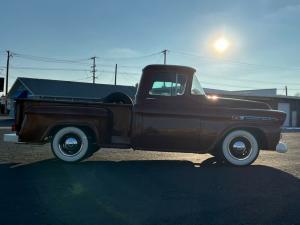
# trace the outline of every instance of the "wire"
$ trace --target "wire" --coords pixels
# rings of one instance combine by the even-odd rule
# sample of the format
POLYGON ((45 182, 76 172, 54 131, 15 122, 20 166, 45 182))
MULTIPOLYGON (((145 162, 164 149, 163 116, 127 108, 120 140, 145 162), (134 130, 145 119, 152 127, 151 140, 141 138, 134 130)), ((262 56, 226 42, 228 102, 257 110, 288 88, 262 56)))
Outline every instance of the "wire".
POLYGON ((56 71, 54 70, 61 71, 73 71, 86 72, 91 70, 81 69, 65 68, 55 68, 39 67, 25 67, 11 66, 11 69, 24 70, 45 70, 56 71))
POLYGON ((224 84, 220 83, 212 82, 201 81, 201 83, 211 85, 223 86, 230 87, 241 88, 245 88, 249 89, 249 88, 251 89, 252 88, 256 89, 258 87, 254 87, 246 86, 248 87, 244 86, 234 85, 228 84, 224 84))
POLYGON ((73 82, 75 82, 89 79, 93 77, 94 76, 88 76, 90 77, 81 78, 74 80, 70 80, 73 82))
MULTIPOLYGON (((219 83, 214 82, 200 81, 202 82, 200 83, 216 86, 214 85, 219 86, 232 87, 237 88, 241 89, 239 88, 254 89, 258 89, 258 87, 257 86, 253 87, 255 86, 244 86, 229 84, 219 83)), ((288 88, 288 90, 296 91, 300 90, 300 88, 298 89, 292 88, 288 88)), ((274 87, 275 89, 280 90, 285 90, 285 88, 278 88, 274 87)), ((268 88, 262 88, 265 89, 270 89, 268 88)), ((259 89, 261 89, 260 87, 259 89)))
MULTIPOLYGON (((262 83, 267 83, 271 84, 284 85, 299 86, 300 84, 300 83, 295 83, 277 82, 262 80, 257 80, 236 78, 229 78, 225 77, 227 75, 222 75, 223 77, 220 77, 220 75, 215 75, 211 74, 209 75, 205 75, 205 77, 209 77, 213 76, 211 77, 221 78, 225 80, 229 80, 242 82, 247 81, 245 82, 262 83)), ((198 75, 204 76, 201 73, 198 75)), ((241 75, 240 73, 239 75, 241 75)))
POLYGON ((119 68, 128 68, 137 69, 141 69, 144 67, 142 66, 129 66, 119 65, 121 66, 118 65, 119 68))
POLYGON ((73 64, 90 65, 86 63, 82 63, 83 61, 87 61, 91 59, 90 58, 78 59, 79 60, 62 59, 53 58, 37 56, 29 55, 25 54, 21 54, 13 52, 12 51, 12 56, 24 59, 36 61, 52 63, 69 63, 73 64))
MULTIPOLYGON (((136 73, 127 71, 118 71, 117 74, 133 75, 142 75, 140 73, 136 73)), ((115 73, 115 71, 111 70, 100 70, 97 72, 102 73, 115 73)))
POLYGON ((151 54, 138 56, 130 57, 96 57, 100 59, 109 61, 110 60, 128 60, 141 59, 150 57, 161 54, 161 52, 156 52, 151 54))
MULTIPOLYGON (((266 65, 258 64, 243 62, 239 61, 231 60, 222 59, 222 62, 230 63, 235 64, 248 66, 261 67, 266 67, 278 69, 285 70, 295 70, 300 71, 300 67, 293 67, 293 68, 281 66, 266 65)), ((180 51, 172 51, 174 50, 168 52, 174 52, 172 53, 179 54, 189 56, 196 57, 208 60, 216 61, 217 60, 211 57, 208 57, 200 55, 196 53, 192 53, 180 51)))

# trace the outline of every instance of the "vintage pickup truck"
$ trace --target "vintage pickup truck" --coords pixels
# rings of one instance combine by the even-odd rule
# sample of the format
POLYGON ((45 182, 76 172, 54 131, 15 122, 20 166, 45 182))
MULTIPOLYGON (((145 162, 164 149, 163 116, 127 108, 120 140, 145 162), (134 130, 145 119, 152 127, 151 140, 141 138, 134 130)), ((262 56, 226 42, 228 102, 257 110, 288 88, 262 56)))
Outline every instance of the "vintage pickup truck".
POLYGON ((273 110, 267 104, 260 102, 212 96, 206 96, 195 74, 195 69, 189 67, 172 65, 150 65, 145 67, 139 85, 134 102, 123 93, 113 93, 98 102, 77 102, 24 99, 16 99, 16 114, 15 123, 13 127, 17 134, 4 134, 4 140, 22 143, 33 143, 42 144, 50 142, 53 153, 58 158, 67 162, 75 162, 86 158, 102 147, 117 148, 130 148, 142 150, 175 152, 210 153, 221 161, 237 166, 243 166, 248 165, 255 161, 258 156, 260 149, 287 152, 287 145, 280 142, 281 128, 286 116, 284 112, 273 110))

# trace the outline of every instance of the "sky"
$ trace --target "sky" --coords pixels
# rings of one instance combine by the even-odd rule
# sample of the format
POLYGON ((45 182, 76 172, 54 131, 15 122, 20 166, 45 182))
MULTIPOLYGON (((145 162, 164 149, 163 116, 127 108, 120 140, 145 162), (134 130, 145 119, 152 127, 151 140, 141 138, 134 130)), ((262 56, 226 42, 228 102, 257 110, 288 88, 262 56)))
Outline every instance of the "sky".
POLYGON ((277 94, 283 94, 287 84, 289 96, 300 92, 300 28, 300 0, 257 0, 247 1, 229 0, 225 1, 209 0, 188 0, 182 1, 160 0, 136 0, 117 1, 87 0, 83 1, 57 0, 46 1, 38 0, 12 0, 8 1, 0 0, 1 5, 0 22, 0 77, 5 76, 6 56, 6 50, 13 52, 10 69, 9 86, 11 86, 17 77, 27 77, 68 80, 86 82, 91 82, 91 57, 96 56, 97 83, 113 84, 115 64, 118 64, 118 84, 127 85, 135 85, 139 80, 143 67, 149 64, 163 63, 163 56, 160 52, 165 49, 169 50, 167 54, 167 64, 174 64, 191 66, 197 68, 197 75, 204 87, 228 90, 236 90, 274 88, 278 89, 277 94), (212 47, 214 40, 221 36, 226 38, 231 44, 224 54, 217 54, 212 47))

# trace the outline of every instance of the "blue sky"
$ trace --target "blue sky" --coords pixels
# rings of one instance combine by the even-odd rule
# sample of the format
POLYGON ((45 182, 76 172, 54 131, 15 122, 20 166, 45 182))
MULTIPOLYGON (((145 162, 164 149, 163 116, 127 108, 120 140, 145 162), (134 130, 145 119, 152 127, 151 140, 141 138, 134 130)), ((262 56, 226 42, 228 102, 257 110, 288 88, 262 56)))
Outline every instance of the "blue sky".
POLYGON ((164 49, 169 49, 167 63, 193 66, 197 68, 199 77, 205 87, 233 90, 260 88, 278 88, 278 94, 283 94, 283 89, 286 84, 291 95, 300 92, 300 28, 300 0, 265 0, 241 1, 233 0, 223 1, 203 0, 169 1, 165 0, 139 1, 114 1, 76 1, 56 0, 48 1, 34 0, 20 1, 13 0, 7 1, 1 0, 0 25, 1 29, 0 42, 0 77, 5 75, 5 50, 10 50, 16 53, 61 59, 81 59, 80 63, 53 63, 31 60, 16 56, 11 59, 12 64, 10 86, 18 76, 55 79, 91 81, 89 71, 59 71, 53 70, 21 69, 20 67, 77 69, 89 70, 91 62, 88 58, 97 55, 98 83, 112 83, 115 62, 120 66, 118 84, 133 85, 138 82, 141 70, 147 64, 163 62, 162 54, 157 54, 147 57, 138 57, 159 52, 164 49), (214 54, 211 47, 211 41, 222 34, 231 41, 231 45, 227 52, 221 57, 214 54))

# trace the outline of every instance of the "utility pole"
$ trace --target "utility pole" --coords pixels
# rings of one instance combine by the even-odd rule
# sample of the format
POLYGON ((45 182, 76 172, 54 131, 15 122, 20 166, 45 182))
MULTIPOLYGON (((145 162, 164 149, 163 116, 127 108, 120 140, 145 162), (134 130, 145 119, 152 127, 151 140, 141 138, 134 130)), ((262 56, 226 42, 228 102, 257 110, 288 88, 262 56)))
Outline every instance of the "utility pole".
POLYGON ((286 85, 285 87, 285 93, 287 97, 288 95, 288 89, 286 85))
POLYGON ((8 81, 9 71, 10 57, 12 56, 9 50, 5 52, 7 52, 7 59, 6 72, 6 76, 5 91, 5 96, 7 96, 8 90, 8 81))
POLYGON ((7 97, 8 91, 8 84, 9 70, 10 58, 12 55, 9 50, 5 52, 7 52, 7 59, 6 72, 6 76, 5 91, 5 111, 7 114, 8 110, 8 101, 7 97))
POLYGON ((93 84, 95 84, 96 74, 96 57, 91 57, 91 60, 93 60, 93 65, 91 66, 92 70, 91 73, 92 71, 93 84))
POLYGON ((115 68, 115 74, 114 85, 117 85, 117 72, 118 66, 116 63, 115 68))
POLYGON ((164 54, 164 63, 166 66, 167 53, 168 50, 166 49, 161 52, 164 54))

